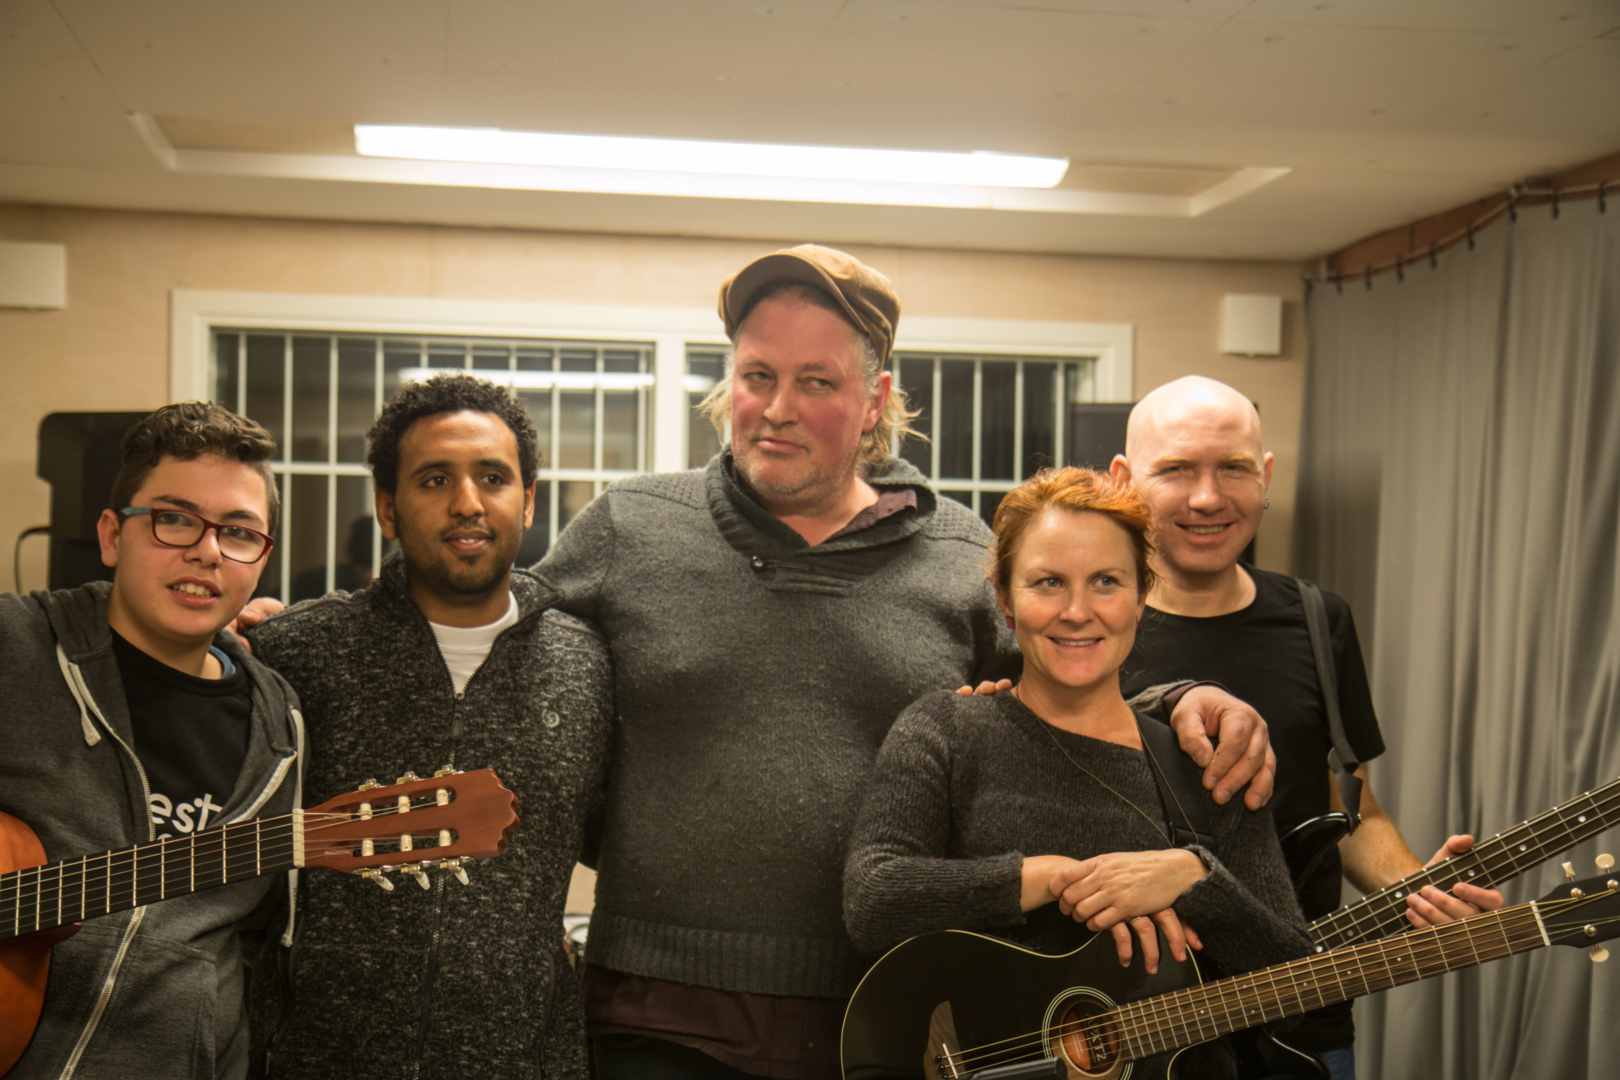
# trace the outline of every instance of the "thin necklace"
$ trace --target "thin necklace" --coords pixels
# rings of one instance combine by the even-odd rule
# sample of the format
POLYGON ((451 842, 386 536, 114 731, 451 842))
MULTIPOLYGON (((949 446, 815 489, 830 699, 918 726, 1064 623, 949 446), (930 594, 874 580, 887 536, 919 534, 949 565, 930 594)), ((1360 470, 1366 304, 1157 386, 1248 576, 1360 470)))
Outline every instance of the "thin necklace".
MULTIPOLYGON (((1062 745, 1057 739, 1051 725, 1031 709, 1031 714, 1035 716, 1061 754, 1077 769, 1129 807, 1136 811, 1165 842, 1168 847, 1173 846, 1167 833, 1144 811, 1136 804, 1077 761, 1062 745)), ((1016 685, 1011 691, 1014 697, 1028 709, 1027 703, 1023 703, 1019 689, 1016 685)))

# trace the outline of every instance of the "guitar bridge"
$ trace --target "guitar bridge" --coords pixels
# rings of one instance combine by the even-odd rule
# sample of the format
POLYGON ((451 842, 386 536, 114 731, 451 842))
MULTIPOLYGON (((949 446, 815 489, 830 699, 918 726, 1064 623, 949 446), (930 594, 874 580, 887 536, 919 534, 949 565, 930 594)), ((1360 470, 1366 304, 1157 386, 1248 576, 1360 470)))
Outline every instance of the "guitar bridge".
POLYGON ((930 1017, 928 1042, 924 1057, 924 1073, 928 1080, 952 1080, 965 1074, 959 1062, 959 1042, 956 1032, 951 1003, 947 1000, 936 1007, 930 1017))

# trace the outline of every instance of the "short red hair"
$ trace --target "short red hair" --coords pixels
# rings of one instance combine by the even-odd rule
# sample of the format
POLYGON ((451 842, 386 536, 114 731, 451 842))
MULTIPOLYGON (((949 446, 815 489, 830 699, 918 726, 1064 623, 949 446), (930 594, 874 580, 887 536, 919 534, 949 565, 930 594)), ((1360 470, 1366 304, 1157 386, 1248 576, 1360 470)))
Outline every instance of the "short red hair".
POLYGON ((1025 530, 1048 508, 1076 513, 1089 512, 1101 514, 1118 523, 1127 533, 1135 556, 1137 584, 1141 597, 1147 597, 1157 579, 1150 562, 1155 549, 1152 537, 1152 515, 1145 501, 1129 483, 1096 471, 1070 466, 1059 469, 1045 468, 1002 498, 992 521, 996 542, 991 564, 991 576, 1004 596, 1009 590, 1014 557, 1025 530))

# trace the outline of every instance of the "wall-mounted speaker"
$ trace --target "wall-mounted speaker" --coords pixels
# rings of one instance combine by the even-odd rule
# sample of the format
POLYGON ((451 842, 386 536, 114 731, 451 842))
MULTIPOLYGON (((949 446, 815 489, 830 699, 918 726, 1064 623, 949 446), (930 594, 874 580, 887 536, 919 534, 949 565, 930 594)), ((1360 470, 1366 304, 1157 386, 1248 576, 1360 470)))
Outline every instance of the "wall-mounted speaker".
POLYGON ((37 475, 51 485, 50 553, 48 582, 51 589, 71 588, 93 580, 111 580, 112 570, 102 565, 96 523, 103 509, 108 508, 111 488, 121 464, 121 442, 126 432, 147 413, 141 412, 51 413, 41 421, 38 434, 37 475))

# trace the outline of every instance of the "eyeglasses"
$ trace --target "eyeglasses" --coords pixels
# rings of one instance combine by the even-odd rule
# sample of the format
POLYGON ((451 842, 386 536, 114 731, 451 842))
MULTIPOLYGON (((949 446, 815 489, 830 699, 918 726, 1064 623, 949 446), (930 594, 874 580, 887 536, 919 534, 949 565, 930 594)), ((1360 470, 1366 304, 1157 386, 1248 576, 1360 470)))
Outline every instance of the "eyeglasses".
POLYGON ((160 544, 177 548, 189 548, 200 542, 209 530, 215 531, 221 556, 232 561, 252 564, 265 557, 275 543, 271 536, 246 527, 212 522, 192 512, 168 508, 130 506, 117 511, 122 517, 150 516, 153 536, 160 544))

